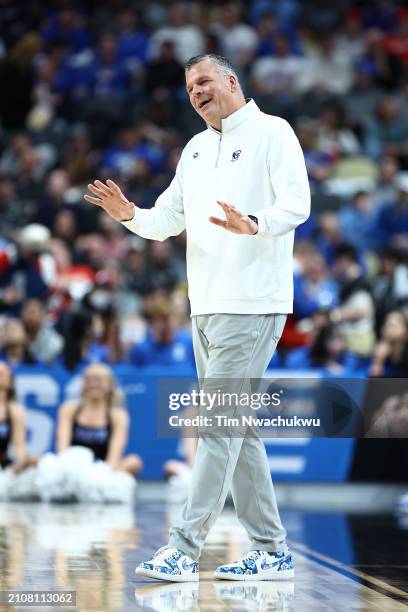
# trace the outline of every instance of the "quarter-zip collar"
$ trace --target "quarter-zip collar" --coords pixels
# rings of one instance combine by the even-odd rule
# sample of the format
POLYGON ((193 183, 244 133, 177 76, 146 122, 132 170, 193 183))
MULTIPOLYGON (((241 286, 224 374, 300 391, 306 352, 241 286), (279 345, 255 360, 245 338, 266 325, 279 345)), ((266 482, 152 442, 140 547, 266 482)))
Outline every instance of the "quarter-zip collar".
POLYGON ((248 99, 246 104, 240 108, 236 111, 232 113, 228 117, 221 119, 221 132, 207 123, 207 127, 212 131, 219 135, 220 134, 228 132, 234 129, 244 121, 251 117, 260 112, 259 108, 253 99, 248 99))

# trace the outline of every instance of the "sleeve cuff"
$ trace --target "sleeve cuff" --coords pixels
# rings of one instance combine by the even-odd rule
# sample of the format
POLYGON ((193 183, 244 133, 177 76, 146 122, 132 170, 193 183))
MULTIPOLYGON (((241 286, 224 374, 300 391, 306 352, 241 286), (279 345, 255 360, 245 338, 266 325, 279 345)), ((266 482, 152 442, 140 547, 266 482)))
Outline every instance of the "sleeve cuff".
POLYGON ((135 220, 136 212, 136 205, 134 208, 134 212, 133 217, 129 220, 120 222, 123 226, 132 231, 135 231, 136 227, 137 229, 137 224, 135 220))
POLYGON ((265 219, 263 212, 259 211, 254 213, 258 220, 258 232, 253 236, 255 237, 259 236, 260 237, 266 237, 268 234, 268 226, 265 219))

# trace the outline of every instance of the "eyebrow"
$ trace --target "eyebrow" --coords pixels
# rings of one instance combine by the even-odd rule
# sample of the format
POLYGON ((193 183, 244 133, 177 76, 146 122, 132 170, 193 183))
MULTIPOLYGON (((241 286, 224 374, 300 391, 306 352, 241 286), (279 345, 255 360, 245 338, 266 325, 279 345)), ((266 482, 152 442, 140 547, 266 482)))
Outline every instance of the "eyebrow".
MULTIPOLYGON (((208 75, 203 75, 197 79, 197 83, 199 83, 204 80, 208 80, 207 79, 211 80, 211 77, 208 75)), ((186 88, 187 92, 188 92, 190 88, 191 88, 194 83, 190 84, 191 85, 186 84, 186 88)))

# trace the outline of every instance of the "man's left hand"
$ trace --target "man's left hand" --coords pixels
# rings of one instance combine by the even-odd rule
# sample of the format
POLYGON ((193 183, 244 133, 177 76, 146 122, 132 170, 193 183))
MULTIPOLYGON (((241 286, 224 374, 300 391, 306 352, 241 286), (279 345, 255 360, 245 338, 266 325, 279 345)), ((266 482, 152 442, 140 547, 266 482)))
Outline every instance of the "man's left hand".
POLYGON ((225 220, 212 216, 209 217, 210 222, 236 234, 255 235, 258 231, 258 226, 256 222, 251 219, 246 215, 239 211, 233 206, 222 201, 216 201, 224 211, 226 218, 225 220))

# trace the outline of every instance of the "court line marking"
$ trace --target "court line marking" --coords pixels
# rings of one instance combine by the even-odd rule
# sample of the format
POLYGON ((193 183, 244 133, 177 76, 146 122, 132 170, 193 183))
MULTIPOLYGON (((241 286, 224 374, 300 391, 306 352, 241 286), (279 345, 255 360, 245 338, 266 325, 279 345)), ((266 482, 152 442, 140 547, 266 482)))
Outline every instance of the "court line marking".
POLYGON ((356 576, 395 595, 408 599, 408 592, 402 590, 394 586, 389 584, 378 578, 371 576, 360 570, 358 570, 332 558, 322 554, 310 548, 306 545, 291 540, 291 546, 294 550, 298 549, 301 552, 307 553, 312 556, 322 561, 356 576))

